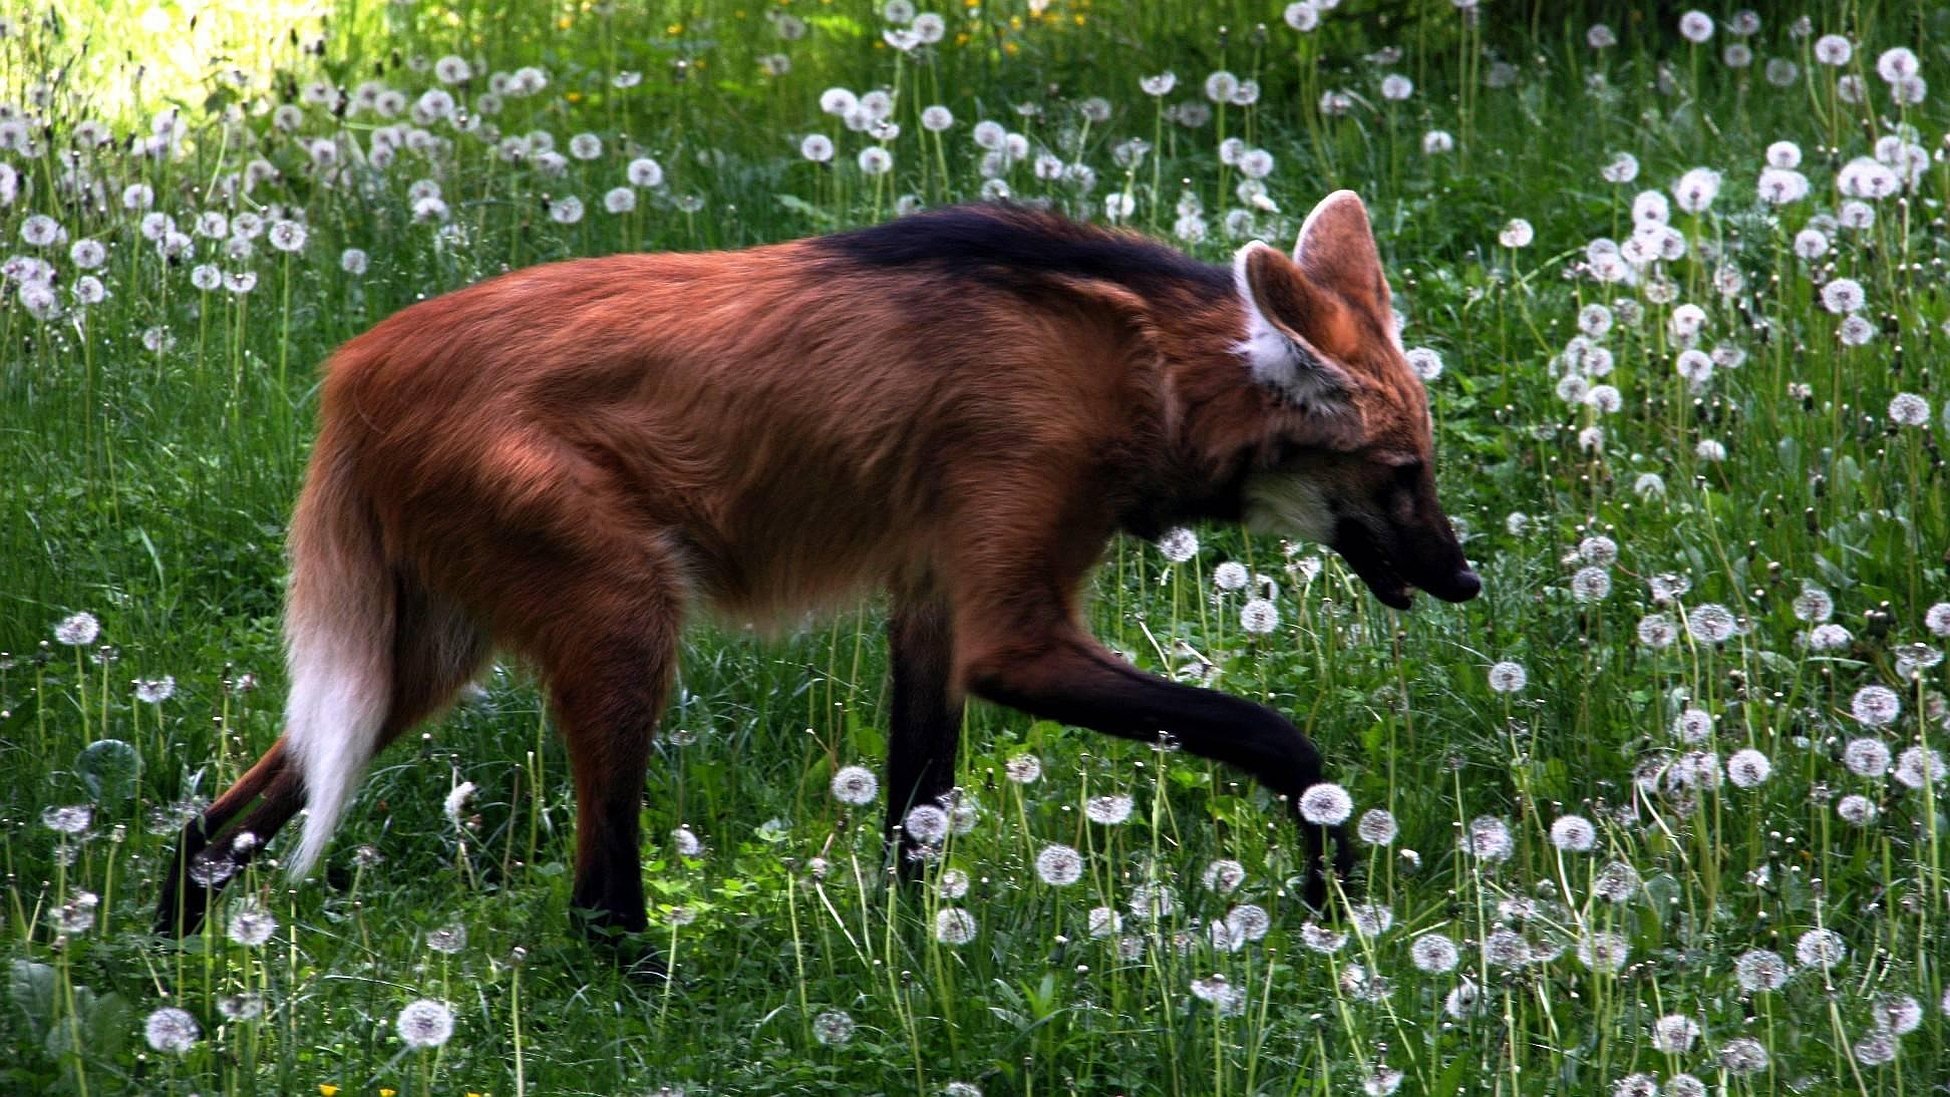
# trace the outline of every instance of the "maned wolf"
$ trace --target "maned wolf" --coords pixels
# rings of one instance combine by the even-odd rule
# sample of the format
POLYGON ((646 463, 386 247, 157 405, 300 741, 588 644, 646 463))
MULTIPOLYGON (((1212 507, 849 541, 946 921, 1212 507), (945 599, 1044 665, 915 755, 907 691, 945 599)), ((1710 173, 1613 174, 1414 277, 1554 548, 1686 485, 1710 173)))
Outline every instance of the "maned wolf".
MULTIPOLYGON (((220 884, 303 806, 309 810, 289 869, 301 876, 316 862, 371 758, 401 733, 444 708, 500 645, 541 670, 571 759, 578 805, 574 906, 595 925, 628 932, 646 927, 638 818, 652 736, 671 683, 680 625, 694 602, 740 620, 783 619, 874 586, 891 592, 892 726, 887 764, 888 822, 951 791, 964 699, 969 693, 1047 718, 1143 740, 1168 732, 1184 750, 1241 768, 1292 804, 1323 776, 1319 752, 1289 720, 1258 704, 1142 674, 1087 635, 1078 604, 1093 566, 1119 531, 1149 538, 1188 521, 1241 522, 1330 544, 1386 605, 1406 609, 1411 585, 1454 602, 1480 590, 1436 497, 1428 399, 1397 338, 1388 286, 1362 201, 1345 190, 1325 198, 1306 220, 1291 258, 1259 242, 1240 249, 1229 269, 1197 262, 1147 239, 1009 205, 956 207, 830 236, 728 253, 621 255, 523 269, 407 308, 341 348, 326 367, 319 437, 291 529, 287 638, 290 687, 284 736, 185 832, 158 910, 164 932, 197 927, 220 884)), ((1327 898, 1324 828, 1304 823, 1310 903, 1327 898)), ((1336 826, 1340 872, 1352 859, 1336 826)))

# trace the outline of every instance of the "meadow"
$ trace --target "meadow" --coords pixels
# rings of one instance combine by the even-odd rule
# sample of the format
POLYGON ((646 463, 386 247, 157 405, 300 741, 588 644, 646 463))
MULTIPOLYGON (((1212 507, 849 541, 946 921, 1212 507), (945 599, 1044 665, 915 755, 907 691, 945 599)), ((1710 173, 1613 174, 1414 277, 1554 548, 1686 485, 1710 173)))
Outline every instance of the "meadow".
POLYGON ((1950 1080, 1950 813, 1944 808, 1950 523, 1940 432, 1949 430, 1950 113, 1942 105, 1950 6, 1914 0, 1722 8, 1593 3, 698 0, 682 3, 55 3, 0 17, 0 958, 0 1092, 28 1094, 1463 1094, 1930 1094, 1950 1080), (1149 234, 1218 264, 1250 238, 1288 247, 1312 203, 1343 186, 1367 198, 1435 419, 1443 497, 1485 582, 1477 602, 1389 611, 1326 549, 1211 528, 1116 544, 1095 584, 1095 630, 1142 668, 1270 703, 1321 743, 1360 837, 1360 870, 1332 916, 1301 904, 1298 839, 1279 804, 1238 775, 1181 754, 971 705, 955 801, 922 887, 899 887, 883 862, 877 772, 889 722, 880 604, 763 639, 727 623, 694 626, 645 793, 645 876, 669 982, 633 978, 569 928, 573 808, 565 759, 532 673, 501 661, 456 710, 380 757, 318 874, 294 885, 271 845, 184 943, 149 932, 173 833, 279 734, 284 533, 311 441, 318 366, 335 346, 408 303, 529 263, 621 251, 730 248, 871 223, 958 201, 1013 199, 1149 234))

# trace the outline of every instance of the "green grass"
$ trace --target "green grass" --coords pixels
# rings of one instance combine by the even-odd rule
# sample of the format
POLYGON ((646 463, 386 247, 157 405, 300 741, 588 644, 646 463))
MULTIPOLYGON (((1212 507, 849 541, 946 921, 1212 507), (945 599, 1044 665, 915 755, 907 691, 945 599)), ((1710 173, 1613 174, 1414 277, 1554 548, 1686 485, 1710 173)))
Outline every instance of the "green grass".
POLYGON ((0 207, 0 252, 51 262, 59 312, 37 316, 11 277, 0 312, 0 866, 0 950, 12 967, 0 1024, 0 1091, 106 1093, 937 1093, 956 1080, 996 1093, 1380 1093, 1395 1070, 1403 1093, 1608 1093, 1640 1073, 1681 1094, 1687 1072, 1718 1093, 1923 1094, 1950 1075, 1945 784, 1849 770, 1844 748, 1943 751, 1950 518, 1942 466, 1949 180, 1940 97, 1896 107, 1875 63, 1903 45, 1943 84, 1950 13, 1924 2, 1811 5, 1815 29, 1857 42, 1838 71, 1770 10, 1744 69, 1724 64, 1729 27, 1693 48, 1669 19, 1596 4, 1623 42, 1599 51, 1555 4, 1463 22, 1449 2, 1345 3, 1304 36, 1260 6, 1086 2, 948 9, 944 42, 900 57, 876 8, 851 1, 784 6, 809 32, 788 40, 759 3, 605 7, 349 4, 320 29, 235 5, 144 28, 141 10, 62 3, 0 37, 0 98, 35 123, 0 133, 18 197, 0 207), (231 782, 278 733, 283 532, 312 434, 315 366, 339 343, 409 302, 533 261, 618 251, 726 247, 790 238, 983 195, 977 120, 1025 134, 1031 155, 1005 173, 1009 193, 1102 221, 1107 194, 1131 194, 1130 224, 1166 237, 1194 210, 1206 236, 1180 245, 1222 262, 1241 172, 1218 155, 1228 136, 1273 154, 1268 199, 1243 228, 1284 246, 1320 195, 1351 186, 1370 201, 1412 345, 1440 352, 1434 399, 1444 494, 1487 584, 1478 602, 1389 613, 1322 550, 1206 529, 1190 562, 1120 542, 1100 573, 1096 630, 1143 667, 1275 704, 1317 738, 1357 807, 1392 812, 1399 837, 1367 847, 1355 898, 1388 911, 1321 926, 1297 900, 1296 837, 1263 791, 1203 762, 974 706, 961 771, 980 818, 944 852, 968 889, 892 887, 881 867, 876 805, 840 805, 827 782, 845 764, 878 765, 887 728, 882 632, 872 604, 773 644, 696 628, 646 792, 646 877, 673 984, 631 981, 567 928, 573 811, 565 761, 531 676, 499 666, 476 699, 380 758, 320 874, 294 887, 266 859, 235 883, 206 933, 179 946, 147 935, 150 907, 178 813, 231 782), (439 81, 419 64, 455 52, 475 71, 453 94, 472 110, 491 75, 538 65, 548 84, 484 117, 505 135, 552 134, 560 175, 442 120, 431 154, 404 146, 381 171, 364 158, 385 119, 301 102, 307 83, 378 80, 415 98, 439 81), (1579 274, 1591 239, 1630 237, 1634 196, 1701 166, 1725 176, 1708 210, 1670 214, 1687 253, 1618 284, 1579 274), (1908 125, 1927 156, 1914 181, 1816 260, 1796 257, 1795 233, 1843 210, 1838 175, 1908 125), (217 237, 164 262, 121 196, 141 182, 187 234, 203 210, 305 222, 303 249, 226 256, 217 237), (1588 305, 1606 304, 1616 412, 1560 399, 1559 365, 1588 305), (877 140, 818 110, 828 86, 894 91, 891 173, 867 176, 855 158, 877 140), (1233 560, 1277 586, 1278 630, 1254 637, 1213 573, 1233 560), (1219 66, 1261 83, 1260 97, 1189 128, 1171 117, 1219 66), (1755 199, 1765 149, 1795 141, 1812 194, 1776 209, 1755 199), (1675 311, 1702 309, 1698 349, 1742 352, 1695 391, 1679 374, 1675 311), (421 997, 449 1004, 455 1031, 437 1051, 408 1048, 394 1019, 421 997), (201 1034, 181 1053, 149 1046, 144 1022, 165 1005, 188 1010, 201 1034), (1869 340, 1850 346, 1820 287, 1859 281, 1869 340), (1264 939, 1218 948, 1208 928, 1245 903, 1271 916, 1264 939), (1775 990, 1743 989, 1735 960, 1756 948, 1780 953, 1791 976, 1775 990), (640 154, 664 170, 623 215, 602 206, 640 154), (1033 863, 1053 843, 1084 855, 1075 885, 1040 883, 1033 863), (1827 591, 1844 638, 1810 647, 1807 587, 1827 591), (173 104, 181 140, 154 158, 126 151, 173 104), (1796 945, 1825 928, 1846 947, 1832 968, 1798 963, 1796 945), (1894 690, 1901 715, 1881 726, 1855 715, 1865 686, 1894 690), (1569 814, 1595 825, 1591 852, 1559 851, 1549 831, 1569 814), (1749 748, 1772 764, 1754 788, 1729 782, 1724 761, 1749 748), (1134 797, 1128 823, 1087 822, 1084 804, 1105 793, 1134 797), (257 276, 248 294, 194 285, 201 264, 257 276), (1653 1023, 1678 1014, 1699 1026, 1697 1042, 1663 1051, 1653 1023), (1468 855, 1458 839, 1501 823, 1508 859, 1468 855), (954 947, 933 933, 942 909, 973 914, 974 939, 954 947), (1171 886, 1172 911, 1152 922, 1132 908, 1141 886, 1171 886), (262 945, 229 938, 245 908, 276 918, 262 945), (38 248, 22 237, 33 214, 54 216, 68 239, 38 248), (77 648, 52 630, 85 610, 102 632, 77 648), (1454 942, 1455 967, 1415 962, 1425 934, 1454 942), (419 181, 435 180, 447 218, 415 219, 419 181), (68 249, 84 236, 107 245, 101 269, 79 270, 68 249), (80 834, 57 833, 44 811, 88 804, 80 834), (1696 745, 1672 730, 1689 706, 1714 718, 1696 745), (1514 693, 1491 689, 1491 666, 1509 660, 1527 671, 1514 693), (1920 426, 1891 420, 1897 393, 1929 402, 1920 426), (1202 883, 1219 858, 1244 870, 1231 894, 1202 883), (1583 961, 1593 943, 1630 947, 1618 971, 1583 961), (1923 1019, 1876 1055, 1906 997, 1923 1019), (829 166, 798 155, 809 132, 839 145, 829 166), (1038 151, 1095 177, 1037 178, 1038 151), (1639 158, 1636 182, 1601 177, 1615 152, 1639 158), (820 1041, 828 1011, 852 1017, 849 1042, 820 1041), (1527 247, 1497 242, 1512 217, 1535 225, 1527 247), (133 683, 169 675, 173 694, 142 702, 133 683), (1154 100, 1139 80, 1170 69, 1179 88, 1154 100), (1121 932, 1092 934, 1095 907, 1122 911, 1121 932), (938 102, 956 119, 937 139, 920 112, 938 102), (92 272, 108 297, 82 306, 71 290, 92 272), (1672 623, 1670 647, 1641 639, 1649 615, 1672 623), (1037 757, 1042 779, 1019 785, 1004 766, 1037 757), (1347 115, 1322 114, 1323 92, 1354 91, 1347 115), (114 140, 67 158, 96 121, 114 140), (1774 57, 1799 67, 1785 88, 1763 76, 1774 57), (1874 805, 1872 821, 1844 821, 1843 796, 1874 805), (1414 81, 1409 99, 1382 97, 1388 72, 1414 81), (1837 95, 1840 74, 1866 82, 1864 104, 1837 95), (582 132, 602 139, 595 159, 568 156, 582 132), (322 139, 345 171, 308 168, 322 139), (341 269, 344 248, 370 254, 363 276, 341 269), (428 947, 444 927, 466 931, 453 952, 428 947), (255 160, 274 170, 225 198, 255 160))

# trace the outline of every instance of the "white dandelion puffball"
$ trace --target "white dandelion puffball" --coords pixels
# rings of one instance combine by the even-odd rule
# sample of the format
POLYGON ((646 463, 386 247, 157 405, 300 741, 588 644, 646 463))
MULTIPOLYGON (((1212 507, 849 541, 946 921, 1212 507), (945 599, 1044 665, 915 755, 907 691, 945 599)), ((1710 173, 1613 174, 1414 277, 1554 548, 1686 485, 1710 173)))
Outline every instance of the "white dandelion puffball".
POLYGON ((152 1012, 145 1021, 145 1037, 151 1048, 157 1051, 181 1054, 187 1052, 200 1037, 200 1026, 192 1014, 178 1007, 163 1007, 152 1012))
POLYGON ((842 1046, 849 1042, 855 1030, 855 1022, 849 1014, 841 1010, 829 1010, 819 1014, 814 1018, 812 1027, 815 1038, 824 1046, 842 1046))
POLYGON ((1802 934, 1797 940, 1795 947, 1796 962, 1803 967, 1831 967, 1845 958, 1847 949, 1840 935, 1829 929, 1812 929, 1802 934))
POLYGON ((1129 819, 1134 806, 1134 801, 1130 796, 1122 794, 1111 794, 1093 797, 1085 804, 1085 814, 1090 821, 1103 825, 1120 825, 1129 819))
POLYGON ((1004 765, 1004 773, 1007 779, 1013 783, 1025 785, 1034 783, 1042 777, 1043 768, 1040 759, 1031 754, 1021 754, 1008 759, 1004 765))
POLYGON ((1351 797, 1343 787, 1330 783, 1321 783, 1308 788, 1302 795, 1299 802, 1300 813, 1307 822, 1319 825, 1338 825, 1346 821, 1352 813, 1354 804, 1351 797))
POLYGON ((1736 981, 1745 993, 1753 993, 1778 990, 1785 986, 1789 980, 1791 972, 1785 960, 1774 951, 1763 949, 1752 949, 1736 958, 1734 969, 1736 981))
POLYGON ((54 629, 55 640, 65 645, 79 647, 92 644, 100 634, 100 623, 93 614, 83 611, 71 615, 60 622, 54 629))
POLYGON ((1882 727, 1895 721, 1902 711, 1901 699, 1894 691, 1880 685, 1871 685, 1858 690, 1851 701, 1851 711, 1856 720, 1869 727, 1882 727))
POLYGON ((1403 356, 1418 378, 1425 382, 1433 381, 1440 377, 1444 367, 1443 360, 1438 352, 1428 347, 1415 347, 1407 350, 1403 356))
POLYGON ((1488 681, 1492 691, 1500 693, 1514 693, 1521 692, 1527 684, 1527 671, 1521 664, 1508 660, 1495 663, 1489 670, 1488 681))
POLYGON ((239 945, 253 948, 263 945, 274 935, 278 927, 275 917, 256 905, 247 905, 236 911, 231 917, 228 929, 228 936, 239 945))
POLYGON ((856 806, 867 804, 876 799, 878 788, 877 779, 871 771, 862 766, 852 765, 842 768, 834 774, 830 785, 833 796, 843 803, 856 806))
POLYGON ((1365 842, 1372 845, 1388 845, 1393 843, 1399 834, 1399 825, 1394 816, 1384 809, 1374 808, 1363 813, 1356 827, 1357 835, 1365 842))
POLYGON ((1167 532, 1157 540, 1157 545, 1161 553, 1170 563, 1181 563, 1189 561, 1197 554, 1199 546, 1198 538, 1191 530, 1180 527, 1167 532))
POLYGON ((1039 879, 1050 886, 1065 887, 1075 883, 1082 878, 1084 862, 1078 851, 1068 845, 1052 844, 1044 848, 1038 855, 1035 862, 1035 870, 1039 879))
POLYGON ((436 1048, 447 1042, 454 1030, 454 1018, 450 1008, 443 1002, 422 998, 403 1007, 396 1020, 396 1030, 401 1039, 409 1048, 422 1049, 436 1048))
POLYGON ((935 920, 935 936, 938 942, 952 946, 964 945, 973 940, 977 932, 977 924, 974 916, 959 908, 943 908, 937 912, 935 920))
POLYGON ((1461 844, 1465 852, 1485 861, 1500 862, 1508 859, 1514 851, 1514 843, 1506 822, 1498 817, 1485 815, 1473 819, 1462 838, 1461 844))
POLYGON ((1424 973, 1439 974, 1453 970, 1458 965, 1460 957, 1458 948, 1450 938, 1438 933, 1429 933, 1416 938, 1410 947, 1411 959, 1415 967, 1424 973))
POLYGON ((1549 833, 1551 842, 1558 849, 1568 852, 1588 852, 1595 845, 1597 833, 1593 824, 1582 816, 1566 815, 1554 820, 1549 833))
POLYGON ((1265 635, 1272 633, 1279 625, 1279 611, 1272 601, 1262 598, 1254 598, 1246 602, 1242 607, 1240 613, 1240 622, 1242 630, 1250 634, 1265 635))
POLYGON ((902 825, 907 835, 923 845, 937 846, 944 842, 950 833, 952 822, 948 812, 932 804, 920 804, 913 807, 904 818, 902 825))
POLYGON ((1726 767, 1729 781, 1738 788, 1751 789, 1766 781, 1772 771, 1772 761, 1761 751, 1750 747, 1736 752, 1726 760, 1726 767))

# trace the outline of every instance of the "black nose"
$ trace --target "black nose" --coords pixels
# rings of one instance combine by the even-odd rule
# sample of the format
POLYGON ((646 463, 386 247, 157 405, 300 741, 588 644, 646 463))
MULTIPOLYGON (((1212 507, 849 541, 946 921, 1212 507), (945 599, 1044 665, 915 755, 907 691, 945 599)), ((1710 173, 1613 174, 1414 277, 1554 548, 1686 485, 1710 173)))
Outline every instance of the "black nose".
POLYGON ((1452 579, 1448 590, 1440 592, 1440 596, 1450 602, 1464 602, 1479 596, 1482 586, 1480 578, 1473 570, 1465 568, 1457 573, 1452 579))

